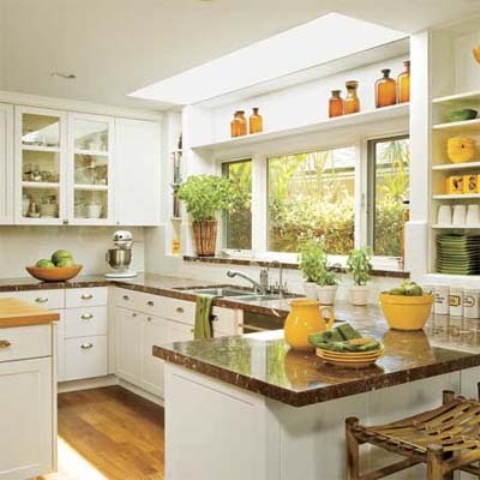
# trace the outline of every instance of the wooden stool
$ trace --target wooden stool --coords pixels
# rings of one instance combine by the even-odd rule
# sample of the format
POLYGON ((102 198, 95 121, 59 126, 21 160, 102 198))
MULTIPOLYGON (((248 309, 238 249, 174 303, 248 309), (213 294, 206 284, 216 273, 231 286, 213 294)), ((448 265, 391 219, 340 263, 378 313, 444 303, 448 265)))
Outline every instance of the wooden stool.
POLYGON ((373 480, 382 478, 420 463, 427 464, 427 480, 451 480, 456 470, 462 470, 480 477, 480 467, 472 464, 480 460, 480 405, 478 401, 456 396, 453 391, 443 391, 443 406, 391 423, 378 426, 362 426, 356 417, 346 418, 347 480, 373 480), (359 446, 368 443, 407 458, 366 473, 360 473, 360 457, 359 446))

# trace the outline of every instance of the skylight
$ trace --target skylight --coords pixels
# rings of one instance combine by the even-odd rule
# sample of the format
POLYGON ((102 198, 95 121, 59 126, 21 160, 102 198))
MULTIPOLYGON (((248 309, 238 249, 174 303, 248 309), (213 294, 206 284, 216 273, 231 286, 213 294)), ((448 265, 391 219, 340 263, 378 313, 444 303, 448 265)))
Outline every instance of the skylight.
POLYGON ((405 33, 335 13, 330 13, 315 20, 244 48, 131 93, 130 96, 183 105, 190 104, 223 95, 303 70, 384 44, 405 38, 405 33))

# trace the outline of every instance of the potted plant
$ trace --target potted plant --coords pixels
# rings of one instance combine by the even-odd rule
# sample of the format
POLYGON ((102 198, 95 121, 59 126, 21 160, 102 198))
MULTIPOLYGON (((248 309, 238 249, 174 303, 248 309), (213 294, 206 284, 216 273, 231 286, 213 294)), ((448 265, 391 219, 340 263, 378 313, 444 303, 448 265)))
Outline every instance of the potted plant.
POLYGON ((337 286, 338 277, 335 271, 337 265, 329 265, 328 256, 326 252, 324 242, 313 238, 310 238, 305 241, 300 250, 299 268, 302 272, 306 281, 305 285, 305 289, 307 296, 319 299, 320 303, 324 305, 333 305, 337 286))
POLYGON ((346 261, 347 271, 352 277, 353 281, 353 285, 351 288, 351 301, 353 305, 366 305, 368 301, 369 290, 367 284, 370 279, 370 274, 372 269, 371 258, 371 249, 367 245, 350 251, 346 261))
POLYGON ((192 227, 196 250, 198 256, 214 256, 215 252, 217 229, 217 221, 216 214, 223 210, 228 210, 230 205, 231 187, 229 179, 221 176, 210 174, 200 174, 189 176, 186 181, 182 183, 176 193, 177 197, 185 202, 187 211, 190 215, 192 219, 192 227))

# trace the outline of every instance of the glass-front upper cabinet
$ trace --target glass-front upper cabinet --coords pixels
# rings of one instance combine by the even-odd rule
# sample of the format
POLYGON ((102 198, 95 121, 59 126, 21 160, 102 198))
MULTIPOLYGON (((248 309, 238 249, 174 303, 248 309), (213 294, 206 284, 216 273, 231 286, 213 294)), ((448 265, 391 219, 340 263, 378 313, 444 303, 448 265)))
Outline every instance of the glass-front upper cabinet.
POLYGON ((72 188, 69 194, 68 206, 71 223, 82 224, 107 224, 111 218, 112 206, 111 189, 113 118, 75 113, 70 113, 69 118, 69 143, 72 147, 72 153, 69 155, 73 174, 72 188))
POLYGON ((65 192, 64 187, 66 180, 65 158, 66 148, 66 116, 64 112, 26 107, 16 107, 16 159, 15 166, 16 190, 15 215, 17 223, 52 224, 64 223, 66 218, 65 192))

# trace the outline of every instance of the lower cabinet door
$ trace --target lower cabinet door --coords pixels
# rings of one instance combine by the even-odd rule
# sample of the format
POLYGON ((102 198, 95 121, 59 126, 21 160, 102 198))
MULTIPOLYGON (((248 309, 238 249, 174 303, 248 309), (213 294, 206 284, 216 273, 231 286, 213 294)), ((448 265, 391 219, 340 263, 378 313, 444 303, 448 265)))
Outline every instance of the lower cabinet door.
POLYGON ((134 384, 139 385, 140 381, 140 354, 141 348, 140 344, 141 338, 141 323, 143 315, 131 310, 120 308, 115 308, 115 315, 115 374, 120 378, 134 384))
POLYGON ((55 402, 53 394, 52 361, 51 357, 0 363, 0 414, 2 433, 0 437, 0 480, 22 480, 49 472, 53 469, 54 449, 54 442, 56 442, 56 432, 53 431, 55 402))
POLYGON ((161 318, 150 316, 145 316, 142 322, 142 339, 141 343, 142 347, 141 358, 141 387, 152 394, 164 397, 164 361, 152 355, 152 349, 153 345, 157 345, 168 342, 168 322, 161 318))
POLYGON ((74 380, 108 375, 108 344, 106 335, 98 336, 71 338, 65 340, 66 359, 65 364, 65 380, 74 380))

